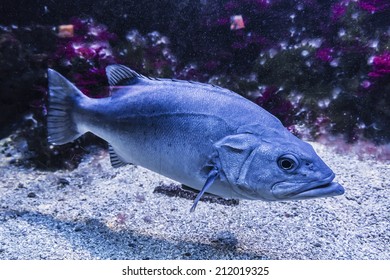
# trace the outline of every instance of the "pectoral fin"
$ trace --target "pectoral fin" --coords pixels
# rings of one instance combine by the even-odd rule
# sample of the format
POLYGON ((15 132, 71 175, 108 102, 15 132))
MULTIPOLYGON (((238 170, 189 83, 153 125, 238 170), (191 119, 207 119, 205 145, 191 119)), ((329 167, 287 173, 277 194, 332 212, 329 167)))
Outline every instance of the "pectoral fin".
POLYGON ((200 199, 203 195, 211 186, 214 182, 217 177, 218 177, 219 173, 219 171, 217 167, 214 167, 208 174, 207 180, 206 181, 202 189, 197 196, 194 201, 193 205, 190 210, 190 212, 194 212, 197 205, 200 199))

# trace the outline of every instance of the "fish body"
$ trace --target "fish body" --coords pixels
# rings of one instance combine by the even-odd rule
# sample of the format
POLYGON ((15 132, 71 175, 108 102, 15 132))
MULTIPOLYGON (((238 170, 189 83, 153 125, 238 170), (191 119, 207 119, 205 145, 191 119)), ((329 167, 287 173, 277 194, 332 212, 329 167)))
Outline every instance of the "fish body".
POLYGON ((85 97, 75 86, 54 70, 49 69, 48 141, 56 145, 65 144, 89 131, 106 140, 110 146, 111 163, 115 168, 128 163, 139 165, 201 191, 192 208, 194 210, 199 199, 205 191, 225 198, 256 199, 269 201, 299 199, 338 195, 345 191, 342 186, 332 181, 335 175, 318 156, 309 144, 304 142, 293 135, 284 127, 278 119, 254 103, 231 91, 216 86, 194 82, 166 79, 147 78, 122 65, 111 65, 106 70, 111 89, 111 97, 96 99, 85 97))

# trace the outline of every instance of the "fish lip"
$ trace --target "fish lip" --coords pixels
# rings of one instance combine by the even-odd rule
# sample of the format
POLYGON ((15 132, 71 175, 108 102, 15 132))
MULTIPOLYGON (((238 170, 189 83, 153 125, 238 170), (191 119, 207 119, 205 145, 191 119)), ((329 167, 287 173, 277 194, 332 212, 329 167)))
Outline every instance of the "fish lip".
POLYGON ((314 198, 331 196, 342 195, 345 191, 343 187, 336 182, 332 182, 336 175, 334 173, 321 180, 314 181, 302 186, 295 187, 295 185, 303 184, 301 182, 290 182, 292 183, 281 182, 274 185, 272 189, 272 192, 276 199, 287 200, 293 200, 314 198), (290 188, 286 187, 290 186, 290 188), (293 188, 293 190, 290 189, 293 188))

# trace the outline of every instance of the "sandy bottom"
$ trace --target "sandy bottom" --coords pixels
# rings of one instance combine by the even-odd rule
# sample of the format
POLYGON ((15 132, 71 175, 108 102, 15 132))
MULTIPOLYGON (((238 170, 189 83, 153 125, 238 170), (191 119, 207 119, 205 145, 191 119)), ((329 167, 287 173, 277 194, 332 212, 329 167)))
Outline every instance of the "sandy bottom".
MULTIPOLYGON (((315 149, 336 174, 336 180, 345 187, 346 193, 342 196, 303 201, 285 202, 240 201, 236 207, 201 201, 194 213, 188 213, 193 201, 152 192, 158 186, 170 185, 174 182, 140 167, 128 166, 117 169, 111 168, 107 151, 91 147, 91 152, 75 171, 42 171, 9 164, 12 157, 0 153, 0 259, 390 259, 390 162, 361 161, 352 155, 338 155, 325 146, 313 143, 315 149)), ((0 146, 9 139, 2 139, 0 146)))

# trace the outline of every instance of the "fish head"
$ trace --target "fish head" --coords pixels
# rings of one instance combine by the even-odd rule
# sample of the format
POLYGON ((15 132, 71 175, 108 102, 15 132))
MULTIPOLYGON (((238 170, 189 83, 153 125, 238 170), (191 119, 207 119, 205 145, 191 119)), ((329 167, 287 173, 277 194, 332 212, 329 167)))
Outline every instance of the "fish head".
POLYGON ((276 161, 278 168, 278 179, 273 184, 271 190, 273 197, 277 200, 295 200, 315 198, 342 195, 345 189, 338 183, 333 181, 335 177, 334 173, 323 161, 316 153, 311 145, 293 136, 295 139, 294 143, 288 149, 284 149, 283 146, 279 146, 279 153, 276 161))
POLYGON ((243 136, 252 138, 252 140, 246 142, 249 146, 241 158, 242 160, 239 171, 234 174, 230 174, 226 171, 227 177, 235 192, 249 199, 259 199, 269 201, 292 200, 297 200, 340 195, 344 193, 344 188, 339 184, 333 181, 335 174, 323 161, 316 153, 311 145, 299 139, 286 130, 283 132, 277 132, 271 133, 272 137, 265 135, 261 137, 243 136))

